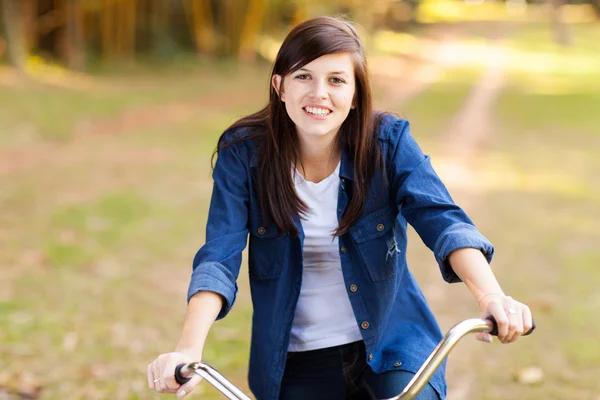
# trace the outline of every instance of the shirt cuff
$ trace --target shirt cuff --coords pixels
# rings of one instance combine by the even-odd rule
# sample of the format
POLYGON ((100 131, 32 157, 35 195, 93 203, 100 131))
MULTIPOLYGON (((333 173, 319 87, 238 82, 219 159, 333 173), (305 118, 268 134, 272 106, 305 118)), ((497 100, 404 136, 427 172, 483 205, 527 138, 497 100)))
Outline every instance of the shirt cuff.
POLYGON ((434 249, 434 253, 444 280, 449 283, 461 282, 461 280, 451 267, 447 257, 454 251, 463 248, 472 248, 479 249, 484 255, 488 263, 491 263, 494 252, 494 247, 473 225, 465 223, 458 223, 450 226, 444 230, 437 240, 434 249))
POLYGON ((205 262, 199 264, 194 268, 188 290, 187 301, 189 302, 192 296, 200 291, 208 291, 216 293, 222 296, 224 300, 223 306, 216 320, 224 318, 229 313, 235 302, 237 290, 237 284, 228 278, 229 272, 221 263, 215 262, 205 262))

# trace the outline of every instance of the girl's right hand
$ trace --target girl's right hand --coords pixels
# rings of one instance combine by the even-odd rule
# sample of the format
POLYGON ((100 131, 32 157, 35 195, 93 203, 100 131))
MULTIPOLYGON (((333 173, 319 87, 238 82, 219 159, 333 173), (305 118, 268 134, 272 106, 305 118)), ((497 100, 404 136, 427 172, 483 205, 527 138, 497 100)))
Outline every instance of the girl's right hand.
POLYGON ((149 388, 160 393, 176 393, 179 399, 190 393, 202 379, 199 375, 194 374, 189 381, 182 385, 177 384, 174 374, 176 366, 180 364, 185 364, 196 361, 201 361, 198 359, 194 359, 185 352, 172 352, 159 355, 152 363, 148 365, 147 375, 149 388))

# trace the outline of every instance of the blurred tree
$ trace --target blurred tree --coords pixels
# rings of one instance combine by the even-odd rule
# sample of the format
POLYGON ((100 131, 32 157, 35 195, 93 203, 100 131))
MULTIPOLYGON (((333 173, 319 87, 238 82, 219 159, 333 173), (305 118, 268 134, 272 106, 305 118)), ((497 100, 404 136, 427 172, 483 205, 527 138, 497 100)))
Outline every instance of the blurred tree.
POLYGON ((25 35, 25 48, 28 53, 38 45, 39 30, 37 26, 38 4, 38 0, 25 0, 20 2, 23 34, 25 35))
POLYGON ((312 0, 294 0, 295 11, 294 14, 293 19, 291 22, 291 27, 295 26, 310 17, 310 11, 312 4, 312 0))
POLYGON ((116 54, 114 37, 115 31, 115 11, 116 5, 114 0, 101 0, 101 7, 99 10, 99 29, 102 55, 106 59, 114 58, 116 54))
POLYGON ((242 25, 247 6, 247 1, 237 0, 221 0, 219 10, 220 17, 219 20, 219 27, 223 38, 221 50, 222 55, 228 56, 233 55, 238 55, 241 41, 242 25))
POLYGON ((256 42, 262 26, 264 17, 266 13, 266 0, 250 0, 250 2, 241 35, 239 50, 239 55, 241 59, 248 61, 252 61, 255 59, 256 51, 256 42))
POLYGON ((215 50, 215 42, 213 20, 213 9, 211 4, 211 0, 182 0, 186 17, 194 40, 196 51, 203 54, 212 54, 215 50))
POLYGON ((67 67, 76 70, 82 70, 85 68, 84 33, 84 12, 81 1, 77 0, 56 0, 57 9, 61 10, 65 18, 65 24, 59 29, 58 44, 59 52, 67 67))
POLYGON ((23 3, 18 0, 0 0, 2 9, 4 32, 6 38, 7 50, 9 63, 21 72, 25 72, 26 61, 27 55, 25 31, 23 26, 24 20, 22 17, 22 11, 21 7, 23 3))
POLYGON ((121 21, 120 26, 120 55, 128 60, 133 60, 135 56, 136 20, 137 0, 121 0, 119 4, 120 8, 119 7, 121 21))

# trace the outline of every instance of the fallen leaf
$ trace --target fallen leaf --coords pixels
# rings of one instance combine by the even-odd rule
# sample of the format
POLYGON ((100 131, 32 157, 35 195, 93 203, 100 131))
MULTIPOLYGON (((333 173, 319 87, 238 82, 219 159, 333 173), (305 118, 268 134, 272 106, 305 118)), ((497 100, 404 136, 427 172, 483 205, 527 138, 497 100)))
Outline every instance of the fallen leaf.
POLYGON ((541 384, 543 380, 543 372, 541 368, 537 367, 529 367, 523 369, 518 373, 516 378, 519 383, 526 385, 534 385, 541 384))

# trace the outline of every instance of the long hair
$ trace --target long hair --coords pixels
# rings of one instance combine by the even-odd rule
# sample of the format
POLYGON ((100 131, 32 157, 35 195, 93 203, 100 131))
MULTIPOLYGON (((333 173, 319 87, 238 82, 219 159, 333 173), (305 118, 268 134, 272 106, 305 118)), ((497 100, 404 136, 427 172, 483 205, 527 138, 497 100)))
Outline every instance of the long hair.
MULTIPOLYGON (((355 106, 342 124, 336 138, 339 147, 344 149, 352 159, 354 166, 354 177, 349 205, 333 235, 342 236, 360 216, 364 210, 369 182, 377 170, 382 167, 383 161, 377 140, 376 125, 378 118, 372 111, 372 97, 364 48, 356 30, 349 22, 333 17, 318 17, 306 21, 296 26, 285 39, 277 55, 270 77, 276 74, 282 77, 281 88, 287 75, 294 72, 321 56, 336 53, 349 53, 352 59, 356 85, 354 101, 355 106)), ((266 222, 273 220, 281 232, 290 232, 294 237, 299 233, 292 219, 309 210, 297 195, 294 188, 291 166, 300 158, 298 139, 295 126, 277 92, 271 85, 268 105, 263 109, 234 123, 228 130, 244 127, 252 131, 259 153, 258 173, 256 177, 261 211, 266 222)), ((229 144, 220 139, 217 151, 229 144)))

